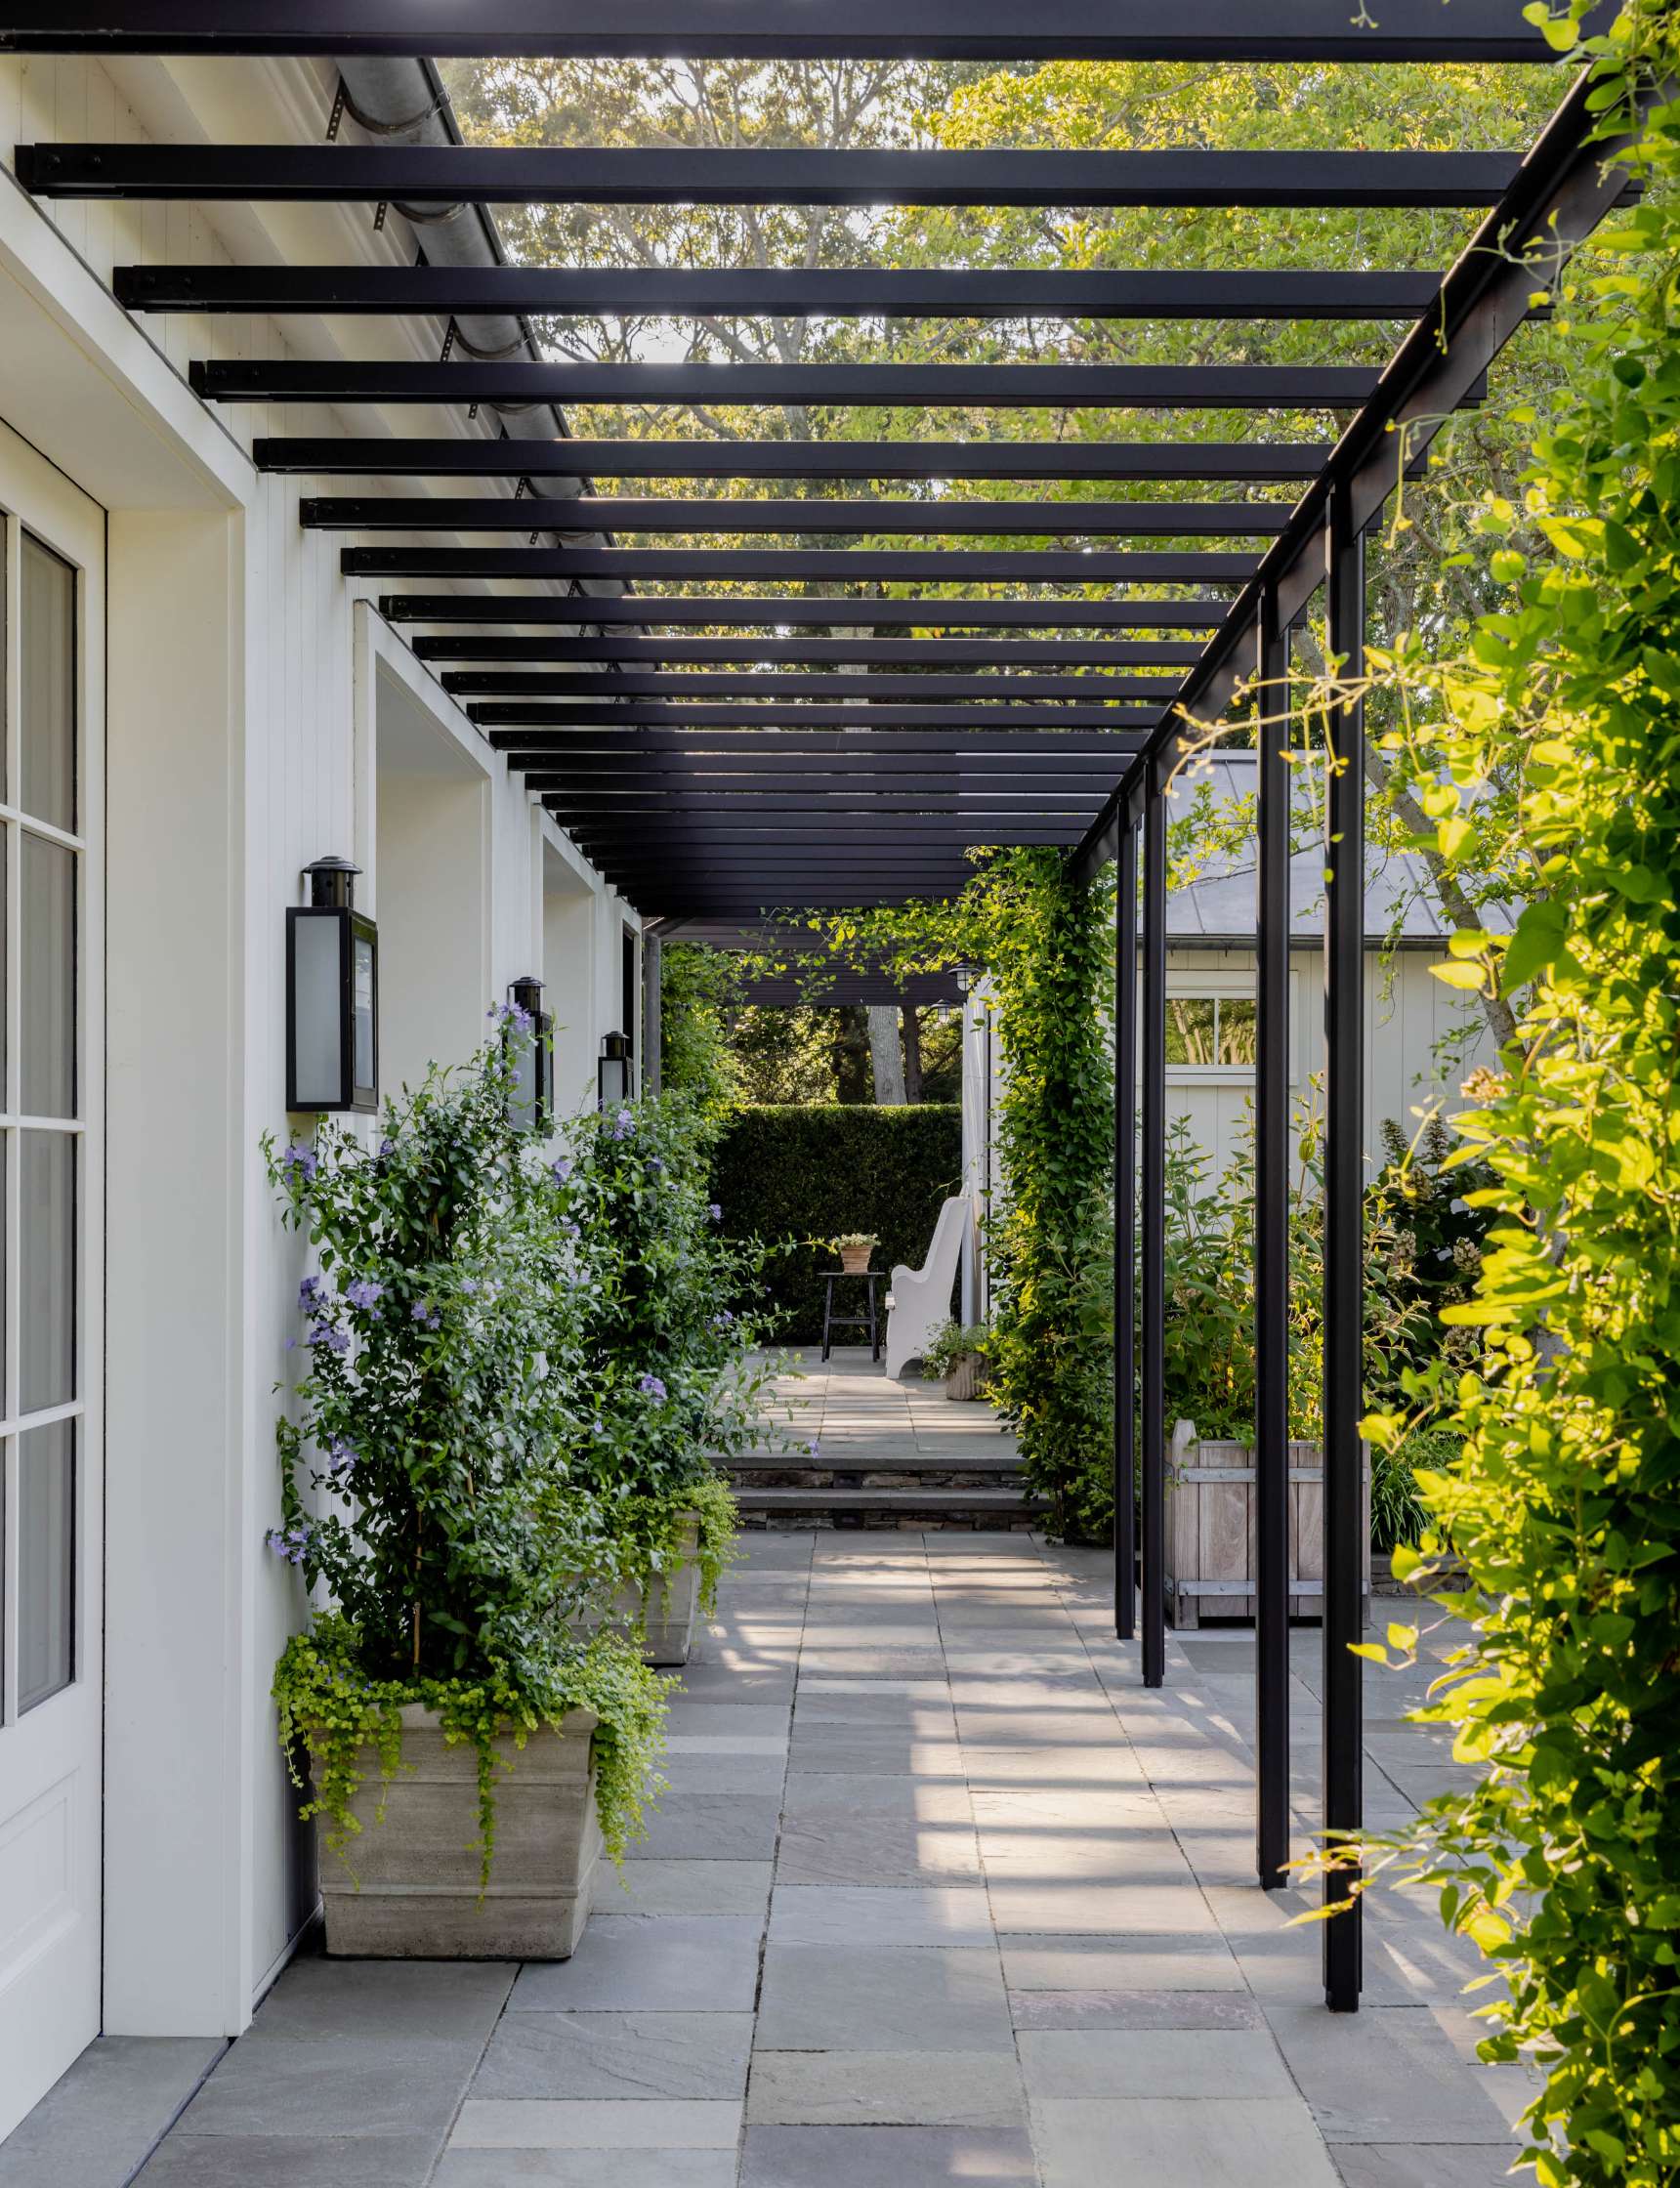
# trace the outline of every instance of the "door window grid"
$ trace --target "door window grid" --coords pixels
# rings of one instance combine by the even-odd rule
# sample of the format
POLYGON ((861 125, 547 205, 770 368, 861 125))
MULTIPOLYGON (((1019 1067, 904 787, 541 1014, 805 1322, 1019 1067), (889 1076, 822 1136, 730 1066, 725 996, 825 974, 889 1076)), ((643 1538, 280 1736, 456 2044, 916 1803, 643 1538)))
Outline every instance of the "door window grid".
POLYGON ((0 1065, 0 1727, 12 1723, 70 1685, 76 1670, 75 1544, 79 1426, 82 1414, 77 1249, 83 1169, 80 948, 86 890, 84 841, 75 831, 83 729, 79 696, 80 589, 75 570, 7 514, 0 517, 0 688, 5 729, 0 788, 0 902, 4 907, 4 1045, 0 1065))

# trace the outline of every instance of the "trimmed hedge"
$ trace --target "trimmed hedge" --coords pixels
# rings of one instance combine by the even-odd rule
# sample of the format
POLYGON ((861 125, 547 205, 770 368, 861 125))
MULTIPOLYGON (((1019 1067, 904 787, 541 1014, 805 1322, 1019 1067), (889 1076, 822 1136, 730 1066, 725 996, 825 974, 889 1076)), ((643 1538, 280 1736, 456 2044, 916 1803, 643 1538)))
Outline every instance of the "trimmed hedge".
MULTIPOLYGON (((824 1290, 820 1272, 838 1266, 838 1255, 824 1242, 842 1232, 874 1232, 879 1240, 871 1265, 884 1273, 901 1263, 919 1267, 929 1248, 941 1202, 961 1187, 961 1125, 958 1106, 760 1106, 735 1113, 713 1157, 713 1191, 728 1237, 801 1241, 793 1253, 773 1259, 765 1273, 774 1302, 787 1313, 777 1336, 789 1344, 820 1342, 824 1290)), ((844 1286, 835 1303, 843 1312, 861 1313, 863 1286, 844 1286)), ((884 1317, 885 1284, 877 1286, 877 1304, 884 1317)), ((866 1333, 846 1330, 842 1337, 854 1342, 866 1333)))

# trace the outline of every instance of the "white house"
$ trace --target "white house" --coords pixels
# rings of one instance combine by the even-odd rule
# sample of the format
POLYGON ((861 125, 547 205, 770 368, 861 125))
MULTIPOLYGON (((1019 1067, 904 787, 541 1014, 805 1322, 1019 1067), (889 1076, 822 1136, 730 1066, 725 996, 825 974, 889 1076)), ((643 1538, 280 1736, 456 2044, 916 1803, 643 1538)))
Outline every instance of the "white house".
MULTIPOLYGON (((4 1148, 4 1564, 0 1577, 0 2138, 98 2032, 215 2036, 239 2032, 314 1905, 267 1698, 273 1657, 300 1615, 297 1578, 261 1547, 279 1507, 272 1423, 304 1249, 278 1227, 257 1143, 285 1135, 284 916, 312 861, 348 856, 380 936, 382 1087, 472 1050, 511 980, 540 975, 558 1021, 557 1089, 568 1101, 591 1099, 602 1035, 636 1030, 640 925, 340 570, 336 543, 299 527, 300 482, 259 472, 250 442, 288 422, 260 404, 212 412, 188 385, 189 357, 343 353, 437 355, 443 329, 427 321, 134 317, 112 298, 112 269, 153 263, 404 263, 446 247, 438 228, 338 207, 37 203, 0 167, 0 634, 6 957, 4 1148)), ((320 143, 339 82, 325 63, 0 59, 0 147, 70 139, 320 143)), ((354 105, 370 118, 408 119, 433 97, 422 63, 362 63, 354 105)), ((298 430, 388 433, 383 414, 314 411, 298 430)), ((419 414, 425 433, 493 433, 460 407, 419 414)), ((494 248, 473 208, 458 250, 494 248)))
MULTIPOLYGON (((1493 1062, 1495 1048, 1476 999, 1433 977, 1430 967, 1448 958, 1448 937, 1422 862, 1409 852, 1388 855, 1367 847, 1365 903, 1365 1144, 1367 1162, 1381 1162, 1380 1126, 1392 1118, 1411 1137, 1421 1110, 1458 1108, 1460 1082, 1477 1064, 1493 1062)), ((1168 1119, 1183 1117, 1214 1175, 1226 1168, 1246 1126, 1254 1080, 1255 875, 1251 847, 1240 854, 1211 858, 1195 882, 1168 897, 1168 1119)), ((1302 783, 1290 880, 1291 1081, 1303 1110, 1316 1106, 1314 1079, 1322 1073, 1323 971, 1323 850, 1314 836, 1309 785, 1302 783)), ((1227 811, 1254 795, 1254 755, 1225 752, 1179 787, 1181 810, 1200 792, 1227 811)))

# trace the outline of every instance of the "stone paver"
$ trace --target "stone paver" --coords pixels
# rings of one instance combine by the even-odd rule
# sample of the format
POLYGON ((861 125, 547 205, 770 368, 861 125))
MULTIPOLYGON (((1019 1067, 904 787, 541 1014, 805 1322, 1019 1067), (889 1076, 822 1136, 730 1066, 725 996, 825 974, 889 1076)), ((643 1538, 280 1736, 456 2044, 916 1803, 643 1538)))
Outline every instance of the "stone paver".
MULTIPOLYGON (((1113 1633, 1107 1558, 1008 1535, 822 1534, 752 1536, 702 1636, 672 1718, 671 1789, 618 1887, 609 1878, 573 1960, 528 1965, 295 1962, 150 2160, 142 2188, 1078 2188, 1157 2180, 1198 2188, 1491 2188, 1509 2164, 1522 2077, 1473 2064, 1475 2026, 1455 1993, 1475 1965, 1414 1898, 1384 1892, 1367 1900, 1366 2006, 1356 2018, 1324 2014, 1306 1891, 1262 1895, 1252 1883, 1251 1635, 1209 1629, 1169 1642, 1168 1687, 1149 1694, 1113 1633)), ((1407 1692, 1372 1681, 1372 1807, 1404 1815, 1406 1784, 1438 1767, 1403 1725, 1407 1692)), ((1300 1844, 1313 1824, 1318 1635, 1294 1636, 1300 1844)))

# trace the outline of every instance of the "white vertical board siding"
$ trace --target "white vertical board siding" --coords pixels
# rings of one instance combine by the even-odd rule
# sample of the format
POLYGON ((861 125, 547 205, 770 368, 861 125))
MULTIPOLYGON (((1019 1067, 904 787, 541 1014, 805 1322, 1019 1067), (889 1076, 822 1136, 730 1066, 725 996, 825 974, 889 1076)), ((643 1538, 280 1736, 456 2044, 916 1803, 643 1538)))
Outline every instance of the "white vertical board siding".
MULTIPOLYGON (((327 851, 353 856, 387 934, 403 905, 378 906, 378 687, 392 681, 474 778, 444 856, 478 876, 442 1050, 468 1050, 511 978, 540 968, 546 935, 537 852, 565 863, 595 925, 618 935, 602 881, 532 809, 522 784, 338 572, 338 540, 299 529, 297 502, 315 484, 256 476, 241 453, 259 433, 343 431, 330 408, 200 407, 182 380, 192 357, 437 354, 428 322, 318 322, 179 316, 126 321, 92 285, 118 263, 402 259, 399 231, 369 241, 369 211, 266 208, 31 203, 0 173, 0 414, 17 399, 20 428, 111 515, 109 749, 109 1490, 106 2026, 113 2034, 236 2034, 315 1901, 314 1864, 277 1746, 269 1689, 274 1658, 307 1612, 298 1577, 262 1548, 278 1512, 273 1388, 290 1380, 305 1243, 281 1228, 258 1142, 309 1126, 284 1115, 284 909, 299 901, 301 868, 327 851)), ((326 108, 315 64, 0 60, 0 162, 17 143, 83 139, 317 140, 326 108)), ((459 412, 406 412, 400 431, 463 431, 459 412)), ((603 1028, 591 986, 586 1045, 592 1059, 603 1028)))
MULTIPOLYGON (((1458 1087, 1470 1069, 1494 1059, 1495 1051, 1475 1001, 1445 986, 1429 970, 1446 952, 1410 948, 1384 955, 1366 951, 1364 1142, 1367 1163, 1374 1167, 1384 1159, 1380 1126, 1393 1118, 1410 1139, 1418 1128, 1422 1109, 1461 1107, 1458 1087), (1437 1043, 1469 1031, 1469 1043, 1438 1059, 1437 1043)), ((1168 1066, 1167 1119, 1184 1119, 1194 1144, 1207 1157, 1209 1182, 1229 1168, 1252 1129, 1252 1073, 1190 1070, 1168 1066)), ((1323 955, 1319 949, 1293 949, 1290 954, 1291 1007, 1291 1094, 1298 1107, 1318 1112, 1323 1070, 1323 955)), ((1252 951, 1177 949, 1168 952, 1168 994, 1252 996, 1255 962, 1252 951)))

